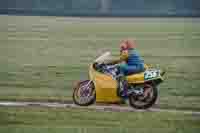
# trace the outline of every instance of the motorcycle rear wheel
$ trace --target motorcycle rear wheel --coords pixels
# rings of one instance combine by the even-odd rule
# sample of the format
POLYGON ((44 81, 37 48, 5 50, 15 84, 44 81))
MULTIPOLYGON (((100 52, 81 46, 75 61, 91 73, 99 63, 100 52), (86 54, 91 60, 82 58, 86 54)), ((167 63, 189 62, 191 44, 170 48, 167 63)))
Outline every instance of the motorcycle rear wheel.
POLYGON ((73 98, 73 102, 78 105, 81 106, 88 106, 94 103, 96 99, 95 87, 93 82, 89 80, 84 80, 86 81, 82 81, 76 84, 75 88, 74 86, 73 98))
POLYGON ((147 87, 150 89, 151 89, 151 93, 152 97, 150 99, 148 95, 148 97, 141 100, 139 100, 145 104, 139 104, 135 103, 139 101, 138 99, 139 99, 135 94, 131 94, 129 97, 129 102, 132 107, 138 109, 147 109, 153 106, 155 103, 157 99, 158 95, 158 91, 157 87, 152 84, 146 84, 144 87, 144 88, 147 87))

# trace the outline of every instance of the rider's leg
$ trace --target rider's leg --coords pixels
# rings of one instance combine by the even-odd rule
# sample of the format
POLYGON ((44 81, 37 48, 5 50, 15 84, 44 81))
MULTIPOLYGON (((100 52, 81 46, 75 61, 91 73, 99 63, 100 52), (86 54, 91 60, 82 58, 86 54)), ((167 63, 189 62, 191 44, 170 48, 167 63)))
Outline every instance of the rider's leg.
POLYGON ((139 64, 137 65, 129 65, 125 68, 127 69, 126 72, 127 70, 127 75, 133 74, 136 73, 143 72, 144 70, 144 65, 143 64, 139 64))
POLYGON ((119 67, 119 71, 117 79, 118 84, 117 93, 119 96, 125 95, 122 93, 124 92, 125 94, 128 87, 128 84, 125 78, 125 77, 127 74, 127 69, 128 65, 126 64, 121 64, 119 67))
POLYGON ((125 95, 128 89, 128 82, 126 80, 126 75, 132 74, 135 73, 142 72, 144 70, 144 66, 143 64, 139 65, 131 65, 131 66, 127 64, 121 64, 119 67, 119 73, 120 77, 119 75, 117 79, 118 83, 118 91, 117 91, 118 93, 116 94, 121 95, 121 94, 124 95, 123 93, 125 93, 125 95))

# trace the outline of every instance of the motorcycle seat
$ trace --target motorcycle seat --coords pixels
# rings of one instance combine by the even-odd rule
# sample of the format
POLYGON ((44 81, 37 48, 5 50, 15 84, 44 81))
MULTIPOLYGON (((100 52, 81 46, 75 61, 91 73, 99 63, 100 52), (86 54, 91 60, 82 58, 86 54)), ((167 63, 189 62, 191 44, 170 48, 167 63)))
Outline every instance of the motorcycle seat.
POLYGON ((145 71, 134 74, 128 75, 127 74, 126 78, 128 82, 144 82, 144 72, 145 71))

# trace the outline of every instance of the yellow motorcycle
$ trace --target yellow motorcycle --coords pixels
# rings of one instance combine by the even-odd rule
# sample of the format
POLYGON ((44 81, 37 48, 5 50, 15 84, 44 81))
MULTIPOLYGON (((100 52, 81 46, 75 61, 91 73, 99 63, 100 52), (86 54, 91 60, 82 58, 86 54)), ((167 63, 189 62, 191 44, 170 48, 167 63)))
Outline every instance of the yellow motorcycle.
POLYGON ((97 103, 108 103, 106 104, 113 103, 124 103, 124 101, 128 100, 130 105, 135 108, 138 109, 146 109, 150 107, 156 102, 158 95, 158 88, 157 88, 160 83, 164 81, 163 76, 165 72, 163 72, 159 69, 152 68, 147 65, 145 65, 145 71, 139 73, 126 76, 126 79, 128 83, 128 86, 126 92, 124 96, 121 96, 117 93, 118 89, 117 89, 120 85, 115 78, 117 75, 116 76, 117 69, 115 65, 105 65, 106 59, 109 59, 110 55, 110 52, 107 52, 101 56, 94 61, 95 62, 91 64, 89 68, 89 80, 85 80, 80 82, 74 87, 73 98, 74 103, 81 106, 87 106, 92 104, 96 102, 97 103))

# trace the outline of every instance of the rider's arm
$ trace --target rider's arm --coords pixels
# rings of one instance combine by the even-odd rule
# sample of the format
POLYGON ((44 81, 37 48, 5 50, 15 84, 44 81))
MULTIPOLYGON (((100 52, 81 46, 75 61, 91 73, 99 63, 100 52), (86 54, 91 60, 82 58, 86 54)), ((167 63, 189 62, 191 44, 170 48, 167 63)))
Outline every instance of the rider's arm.
POLYGON ((106 64, 111 65, 117 64, 127 60, 128 58, 128 51, 122 51, 120 54, 120 58, 118 59, 107 62, 106 64))
POLYGON ((128 58, 128 50, 125 50, 121 52, 120 55, 120 60, 122 61, 126 61, 128 58))

